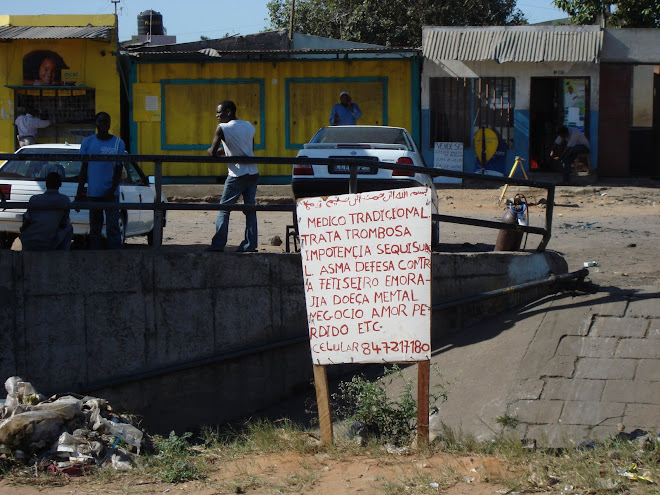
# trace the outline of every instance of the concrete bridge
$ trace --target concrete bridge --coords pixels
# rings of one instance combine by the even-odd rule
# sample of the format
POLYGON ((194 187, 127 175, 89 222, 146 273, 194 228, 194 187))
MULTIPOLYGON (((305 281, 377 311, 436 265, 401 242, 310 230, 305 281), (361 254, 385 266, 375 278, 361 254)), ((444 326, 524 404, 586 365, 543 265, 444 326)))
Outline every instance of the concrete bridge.
MULTIPOLYGON (((0 375, 4 379, 15 374, 32 383, 43 395, 72 392, 107 398, 115 408, 144 416, 143 426, 150 432, 184 431, 248 416, 308 388, 312 375, 300 254, 171 252, 164 248, 157 250, 41 252, 1 251, 0 256, 0 375)), ((566 262, 556 253, 433 253, 433 305, 568 272, 566 262)), ((517 293, 508 292, 485 301, 473 301, 434 312, 432 322, 434 348, 445 346, 446 336, 478 321, 489 320, 506 310, 557 292, 549 283, 517 293)), ((348 368, 330 367, 330 373, 346 372, 348 368)), ((460 364, 464 369, 477 363, 466 357, 470 364, 460 364)))

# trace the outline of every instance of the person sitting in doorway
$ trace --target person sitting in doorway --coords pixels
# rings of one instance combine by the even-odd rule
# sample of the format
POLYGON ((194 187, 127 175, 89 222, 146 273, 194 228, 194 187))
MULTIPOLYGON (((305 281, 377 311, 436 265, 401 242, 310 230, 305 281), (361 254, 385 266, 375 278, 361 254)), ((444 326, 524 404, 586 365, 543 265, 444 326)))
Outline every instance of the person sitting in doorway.
POLYGON ((27 210, 24 214, 20 237, 23 251, 70 250, 73 234, 73 230, 69 216, 70 198, 58 192, 61 185, 61 175, 56 172, 50 172, 46 178, 46 190, 43 194, 34 195, 30 198, 27 210), (52 209, 35 209, 34 206, 48 206, 52 209))
POLYGON ((562 126, 556 139, 554 144, 558 146, 565 145, 562 152, 557 152, 554 148, 550 155, 556 160, 560 160, 563 165, 563 183, 568 185, 570 176, 571 165, 579 153, 587 153, 591 150, 589 142, 583 133, 579 129, 562 126))

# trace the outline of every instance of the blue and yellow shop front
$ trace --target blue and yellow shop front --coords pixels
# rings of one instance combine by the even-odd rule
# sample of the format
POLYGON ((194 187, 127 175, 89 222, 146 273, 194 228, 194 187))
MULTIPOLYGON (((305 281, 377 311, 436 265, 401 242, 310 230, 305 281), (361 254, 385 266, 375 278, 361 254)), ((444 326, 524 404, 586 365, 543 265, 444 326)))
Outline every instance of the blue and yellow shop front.
MULTIPOLYGON (((256 156, 294 157, 319 128, 328 125, 332 106, 338 102, 340 91, 348 91, 364 113, 357 123, 364 125, 388 125, 406 127, 418 140, 420 99, 419 70, 419 53, 415 50, 355 56, 349 49, 331 58, 298 58, 290 52, 277 54, 269 53, 267 60, 238 60, 235 53, 229 62, 217 56, 200 58, 200 54, 167 53, 129 55, 128 76, 130 91, 130 149, 139 154, 152 154, 206 156, 217 125, 216 108, 220 101, 231 100, 237 104, 237 117, 255 124, 256 132, 254 145, 256 156)), ((220 164, 168 163, 163 162, 163 175, 171 182, 215 182, 227 175, 227 167, 220 164)), ((268 183, 286 183, 290 181, 291 167, 286 165, 260 164, 261 181, 268 183)), ((151 165, 144 163, 145 172, 152 173, 151 165)))
POLYGON ((0 152, 11 153, 17 148, 17 135, 14 119, 21 112, 28 112, 50 122, 48 126, 38 131, 36 143, 80 143, 84 137, 94 132, 94 115, 99 111, 106 111, 112 118, 111 133, 120 134, 120 76, 117 64, 116 15, 36 15, 20 16, 0 15, 0 72, 2 79, 0 86, 0 152))

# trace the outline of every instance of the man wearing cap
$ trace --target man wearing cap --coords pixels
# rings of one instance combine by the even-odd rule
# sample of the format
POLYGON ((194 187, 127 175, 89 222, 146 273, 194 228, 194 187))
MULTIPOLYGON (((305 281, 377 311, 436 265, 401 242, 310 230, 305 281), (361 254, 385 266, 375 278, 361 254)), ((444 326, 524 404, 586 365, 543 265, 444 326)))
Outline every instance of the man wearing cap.
POLYGON ((351 102, 351 98, 348 92, 342 91, 340 94, 340 103, 336 103, 333 107, 329 121, 331 125, 356 125, 356 121, 363 115, 357 104, 351 102))

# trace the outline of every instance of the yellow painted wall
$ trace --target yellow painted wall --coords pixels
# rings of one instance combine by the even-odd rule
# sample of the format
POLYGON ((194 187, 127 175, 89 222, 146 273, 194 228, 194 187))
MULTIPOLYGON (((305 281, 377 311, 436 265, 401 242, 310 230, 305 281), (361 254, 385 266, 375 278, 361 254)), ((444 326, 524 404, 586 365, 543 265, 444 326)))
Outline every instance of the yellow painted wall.
MULTIPOLYGON (((37 91, 41 89, 36 86, 30 87, 24 84, 23 57, 34 50, 51 50, 61 55, 69 69, 62 69, 62 80, 70 83, 75 83, 73 87, 66 86, 45 90, 58 97, 65 98, 72 94, 85 92, 84 86, 95 89, 95 111, 107 111, 111 115, 112 123, 111 133, 119 135, 120 115, 120 80, 116 67, 116 58, 110 53, 116 51, 114 41, 77 39, 30 39, 26 40, 14 40, 0 44, 0 151, 4 153, 14 152, 16 143, 14 122, 16 107, 16 89, 7 86, 25 86, 24 91, 37 91)), ((45 16, 0 16, 0 24, 39 26, 84 26, 88 24, 115 26, 115 15, 91 16, 45 16)), ((79 129, 94 129, 93 122, 78 122, 71 124, 58 123, 40 131, 36 142, 79 142, 79 129)))
POLYGON ((59 27, 64 27, 71 26, 78 27, 91 25, 92 26, 114 26, 116 23, 114 14, 101 14, 99 15, 0 15, 0 26, 29 26, 46 27, 50 26, 59 27))
MULTIPOLYGON (((405 60, 355 61, 234 62, 218 63, 139 63, 133 66, 132 141, 140 154, 162 154, 204 156, 212 140, 217 123, 215 112, 217 104, 226 98, 236 102, 238 118, 252 122, 256 127, 255 156, 296 156, 299 146, 308 141, 319 128, 328 125, 332 106, 339 101, 339 91, 350 91, 354 102, 360 106, 364 115, 357 123, 411 127, 411 61, 405 60), (150 102, 152 110, 146 111, 145 106, 150 102)), ((167 176, 211 176, 226 175, 226 167, 221 165, 178 163, 163 163, 163 173, 167 176)), ((259 165, 262 175, 290 176, 290 165, 259 165)), ((145 172, 151 173, 153 167, 144 162, 145 172)))

